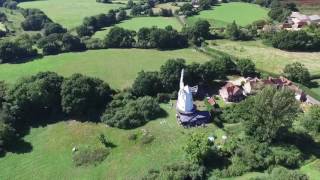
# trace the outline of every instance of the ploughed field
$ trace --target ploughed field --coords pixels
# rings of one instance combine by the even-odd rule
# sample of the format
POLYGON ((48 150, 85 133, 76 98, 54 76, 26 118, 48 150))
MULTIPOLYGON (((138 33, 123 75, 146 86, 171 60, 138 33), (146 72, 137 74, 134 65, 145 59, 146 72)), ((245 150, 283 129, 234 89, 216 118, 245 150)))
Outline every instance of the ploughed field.
POLYGON ((74 28, 82 23, 84 17, 96 15, 100 13, 108 13, 109 10, 114 9, 125 6, 124 4, 113 4, 97 3, 96 0, 40 0, 38 1, 31 1, 27 2, 19 3, 19 6, 23 8, 37 8, 41 10, 50 18, 55 22, 60 24, 69 29, 74 28))
POLYGON ((197 15, 187 18, 187 24, 191 24, 195 22, 199 19, 203 19, 208 20, 213 27, 224 27, 228 24, 233 22, 234 20, 239 25, 244 26, 250 24, 256 20, 267 19, 268 17, 267 12, 268 14, 268 9, 259 6, 254 4, 237 2, 232 2, 234 3, 224 3, 220 5, 212 7, 212 9, 210 10, 202 11, 197 15))
MULTIPOLYGON (((150 27, 156 26, 159 28, 164 28, 169 25, 170 25, 175 29, 179 31, 182 29, 182 26, 176 17, 134 17, 136 18, 129 19, 124 21, 120 23, 115 25, 116 26, 131 30, 138 31, 140 28, 145 27, 152 28, 150 27)), ((100 31, 96 32, 94 36, 92 37, 99 38, 104 38, 112 27, 107 27, 100 31)))
POLYGON ((75 73, 80 73, 91 76, 100 78, 109 83, 111 87, 121 89, 131 86, 138 73, 142 70, 148 71, 151 70, 159 70, 160 66, 166 62, 169 58, 183 58, 190 62, 203 62, 210 59, 209 57, 192 49, 186 49, 166 51, 139 49, 107 49, 103 50, 93 50, 77 53, 66 53, 53 56, 48 56, 28 62, 19 64, 0 64, 0 80, 4 80, 9 83, 13 83, 22 77, 35 74, 41 71, 53 71, 65 76, 69 76, 75 73))

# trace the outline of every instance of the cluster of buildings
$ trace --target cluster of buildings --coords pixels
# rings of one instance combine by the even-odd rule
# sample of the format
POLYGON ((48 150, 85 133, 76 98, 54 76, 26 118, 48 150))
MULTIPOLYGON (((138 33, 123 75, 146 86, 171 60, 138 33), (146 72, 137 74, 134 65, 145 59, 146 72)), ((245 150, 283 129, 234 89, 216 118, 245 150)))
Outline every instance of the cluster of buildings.
POLYGON ((282 25, 283 30, 284 29, 291 30, 298 30, 307 25, 313 24, 317 24, 320 25, 320 16, 318 15, 310 15, 310 16, 302 14, 299 12, 292 12, 292 13, 282 25))
POLYGON ((284 77, 280 76, 279 78, 275 78, 269 77, 268 79, 250 78, 241 78, 234 81, 230 81, 219 90, 219 94, 224 101, 229 102, 238 102, 242 100, 247 96, 252 95, 266 86, 273 86, 277 88, 281 88, 285 87, 295 92, 296 98, 298 100, 302 102, 306 102, 307 100, 307 96, 298 86, 294 85, 291 81, 284 77))

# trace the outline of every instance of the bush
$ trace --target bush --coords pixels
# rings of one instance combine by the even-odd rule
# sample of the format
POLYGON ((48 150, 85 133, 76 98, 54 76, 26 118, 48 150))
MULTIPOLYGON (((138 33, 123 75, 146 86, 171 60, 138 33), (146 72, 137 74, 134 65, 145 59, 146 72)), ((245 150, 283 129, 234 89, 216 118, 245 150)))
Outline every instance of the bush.
POLYGON ((0 63, 10 63, 15 61, 24 59, 28 58, 32 58, 38 55, 37 50, 32 48, 32 44, 26 39, 24 40, 10 40, 12 41, 5 40, 0 42, 0 63))
POLYGON ((296 63, 288 64, 286 65, 283 71, 284 75, 284 76, 293 81, 299 83, 306 85, 309 85, 311 80, 310 73, 308 69, 302 64, 298 62, 294 62, 296 63))
POLYGON ((105 107, 107 103, 111 101, 112 91, 108 84, 104 83, 102 80, 95 78, 88 77, 80 74, 74 74, 63 82, 61 89, 62 103, 62 108, 64 112, 72 116, 80 117, 83 116, 87 116, 91 117, 98 114, 105 107))
POLYGON ((82 40, 82 41, 85 45, 87 49, 103 49, 105 48, 105 44, 104 44, 103 40, 96 38, 85 38, 83 39, 82 40))
POLYGON ((168 179, 183 180, 191 179, 189 180, 201 180, 206 178, 205 167, 190 163, 182 163, 178 164, 173 164, 164 166, 160 171, 152 169, 148 171, 148 174, 141 179, 145 180, 168 179))
POLYGON ((95 149, 85 149, 75 152, 75 154, 73 156, 73 161, 76 167, 77 166, 81 166, 96 165, 100 163, 105 160, 108 155, 110 154, 110 150, 105 148, 99 148, 95 149))
POLYGON ((210 143, 206 135, 204 134, 197 133, 193 133, 188 139, 186 144, 183 149, 184 149, 187 158, 190 162, 198 164, 203 162, 203 161, 206 157, 208 154, 210 150, 210 143))
POLYGON ((247 77, 247 76, 254 75, 255 73, 255 64, 251 61, 253 60, 247 59, 239 59, 237 63, 238 69, 241 75, 247 77))
POLYGON ((303 160, 303 156, 299 149, 298 149, 294 146, 290 145, 292 146, 281 146, 273 147, 271 148, 272 152, 272 160, 271 160, 273 165, 279 165, 284 166, 290 168, 298 168, 301 163, 303 160))
POLYGON ((128 48, 132 47, 135 42, 134 35, 135 37, 135 32, 133 31, 127 30, 120 27, 114 26, 116 27, 111 28, 105 39, 105 43, 106 47, 111 48, 128 48))
POLYGON ((272 171, 269 175, 262 177, 260 177, 252 179, 253 180, 307 180, 310 178, 305 174, 297 170, 290 170, 283 167, 277 167, 272 170, 272 171))
POLYGON ((44 14, 38 14, 34 15, 31 15, 26 17, 26 18, 21 24, 22 28, 26 31, 36 31, 40 30, 44 27, 46 23, 50 23, 52 21, 44 14))
POLYGON ((105 112, 102 117, 102 121, 113 127, 117 127, 123 129, 129 129, 138 127, 142 125, 151 120, 155 119, 161 115, 162 111, 156 99, 147 96, 145 97, 139 98, 135 100, 119 95, 108 105, 105 112))
POLYGON ((154 136, 148 133, 147 134, 143 134, 141 138, 141 143, 144 144, 149 144, 150 143, 155 139, 154 136))
POLYGON ((302 122, 303 127, 309 132, 316 134, 320 133, 320 106, 314 105, 316 106, 312 106, 308 112, 307 111, 303 117, 302 122))

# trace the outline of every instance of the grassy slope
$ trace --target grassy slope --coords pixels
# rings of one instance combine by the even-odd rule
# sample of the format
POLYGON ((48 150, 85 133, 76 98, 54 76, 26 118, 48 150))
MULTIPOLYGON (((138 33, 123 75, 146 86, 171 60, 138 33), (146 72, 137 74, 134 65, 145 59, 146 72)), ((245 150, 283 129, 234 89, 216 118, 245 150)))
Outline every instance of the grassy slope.
POLYGON ((84 18, 84 17, 96 15, 100 13, 107 13, 111 9, 116 9, 125 5, 117 4, 108 4, 98 3, 94 0, 47 0, 45 1, 36 1, 24 2, 18 5, 24 8, 36 8, 40 9, 46 13, 52 20, 60 24, 69 29, 77 26, 81 24, 84 18))
MULTIPOLYGON (((181 25, 175 17, 136 17, 138 18, 134 18, 127 20, 123 21, 123 22, 116 25, 123 28, 132 30, 137 31, 141 28, 144 27, 149 27, 156 26, 160 28, 163 28, 169 25, 171 25, 174 29, 181 30, 182 26, 181 25)), ((109 28, 105 28, 104 30, 96 32, 94 36, 94 37, 99 38, 104 38, 107 33, 109 32, 110 28, 109 26, 109 28)))
POLYGON ((171 58, 184 58, 189 62, 193 61, 198 62, 202 62, 209 59, 207 56, 199 53, 192 49, 186 49, 170 51, 147 50, 139 49, 108 49, 106 50, 95 50, 78 53, 67 53, 54 56, 47 56, 41 59, 21 64, 4 64, 0 65, 0 80, 4 80, 10 83, 14 82, 21 77, 34 74, 40 71, 54 71, 64 76, 68 76, 74 73, 80 73, 101 78, 110 84, 113 88, 124 88, 130 86, 139 71, 144 70, 158 70, 161 65, 165 63, 165 61, 171 58))
POLYGON ((32 143, 33 149, 30 153, 18 154, 8 153, 4 158, 0 158, 0 179, 139 179, 143 175, 151 168, 158 168, 166 164, 183 161, 183 156, 182 147, 189 133, 195 131, 200 131, 212 135, 217 132, 220 139, 222 134, 220 130, 216 131, 216 127, 212 125, 206 128, 199 128, 185 129, 179 126, 175 119, 175 110, 166 104, 161 106, 170 114, 167 118, 153 121, 140 128, 132 130, 121 130, 114 128, 107 128, 104 124, 80 123, 74 121, 62 122, 44 127, 34 128, 31 130, 30 134, 25 137, 26 141, 32 143), (111 153, 103 163, 95 167, 93 166, 77 168, 72 165, 71 150, 74 146, 89 146, 93 147, 99 145, 97 137, 100 133, 104 133, 108 139, 112 141, 117 147, 113 149, 111 153), (133 142, 128 140, 128 136, 133 132, 141 132, 141 129, 146 129, 156 138, 151 144, 143 145, 139 142, 133 142), (159 123, 164 120, 166 123, 159 123))
POLYGON ((244 26, 249 24, 253 22, 254 21, 261 19, 267 19, 267 16, 268 10, 259 6, 254 4, 235 2, 231 3, 224 3, 219 6, 215 6, 212 10, 201 11, 199 15, 193 16, 187 19, 187 22, 191 24, 195 22, 198 19, 205 19, 209 21, 213 27, 221 27, 225 26, 229 23, 233 22, 235 20, 238 25, 244 26))

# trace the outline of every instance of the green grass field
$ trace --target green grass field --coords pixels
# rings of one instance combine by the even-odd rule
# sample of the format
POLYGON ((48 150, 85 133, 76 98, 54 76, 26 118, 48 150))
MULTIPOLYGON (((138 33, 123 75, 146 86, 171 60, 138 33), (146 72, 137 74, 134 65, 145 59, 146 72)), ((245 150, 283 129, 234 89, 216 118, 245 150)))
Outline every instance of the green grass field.
POLYGON ((167 118, 155 120, 140 128, 132 130, 122 130, 107 127, 103 124, 81 123, 74 121, 61 122, 43 127, 32 128, 30 134, 23 138, 33 146, 32 151, 24 154, 19 154, 9 153, 4 157, 0 159, 0 179, 17 179, 21 180, 28 179, 57 179, 55 180, 65 179, 139 179, 151 168, 158 168, 169 163, 181 162, 184 158, 182 148, 190 132, 199 131, 212 135, 220 132, 218 138, 221 139, 221 132, 212 124, 205 128, 198 128, 186 129, 179 126, 176 121, 175 116, 175 111, 168 103, 161 106, 170 114, 167 118), (116 147, 112 149, 111 153, 104 162, 96 166, 80 167, 75 167, 72 163, 72 149, 74 146, 81 147, 91 147, 100 146, 98 139, 99 133, 103 133, 116 147), (135 132, 141 133, 144 128, 156 138, 151 144, 143 145, 139 142, 129 141, 128 136, 135 132))
MULTIPOLYGON (((126 20, 116 25, 123 28, 132 30, 137 31, 141 28, 144 27, 149 27, 156 26, 160 28, 164 28, 169 25, 171 25, 174 29, 181 30, 182 26, 179 22, 175 17, 136 17, 138 18, 134 18, 127 20, 126 20)), ((104 38, 109 31, 111 27, 108 27, 101 31, 96 32, 94 36, 92 37, 99 38, 104 38)))
POLYGON ((84 18, 84 17, 96 15, 100 13, 107 13, 111 9, 116 9, 125 5, 119 4, 110 4, 98 3, 94 0, 48 0, 44 1, 40 0, 38 1, 33 1, 20 3, 19 6, 23 8, 37 8, 45 12, 45 14, 55 22, 60 24, 69 29, 73 28, 81 24, 84 18))
POLYGON ((268 9, 263 8, 257 5, 253 4, 237 2, 234 2, 230 3, 224 3, 218 6, 214 6, 211 10, 201 11, 199 15, 194 16, 187 18, 187 22, 188 24, 192 24, 199 19, 203 19, 208 20, 213 27, 224 27, 228 24, 233 22, 234 20, 239 25, 244 26, 249 24, 257 20, 263 19, 267 19, 267 17, 268 9))
POLYGON ((54 56, 49 56, 29 62, 20 64, 0 64, 0 80, 4 80, 11 83, 22 77, 34 74, 40 71, 54 71, 64 76, 68 76, 74 73, 82 73, 91 76, 98 77, 106 81, 114 88, 119 88, 121 89, 130 86, 134 80, 138 72, 142 70, 156 70, 170 58, 183 58, 190 62, 204 62, 210 58, 192 49, 185 49, 169 51, 148 50, 142 49, 108 49, 106 50, 95 50, 78 53, 67 53, 54 56))

